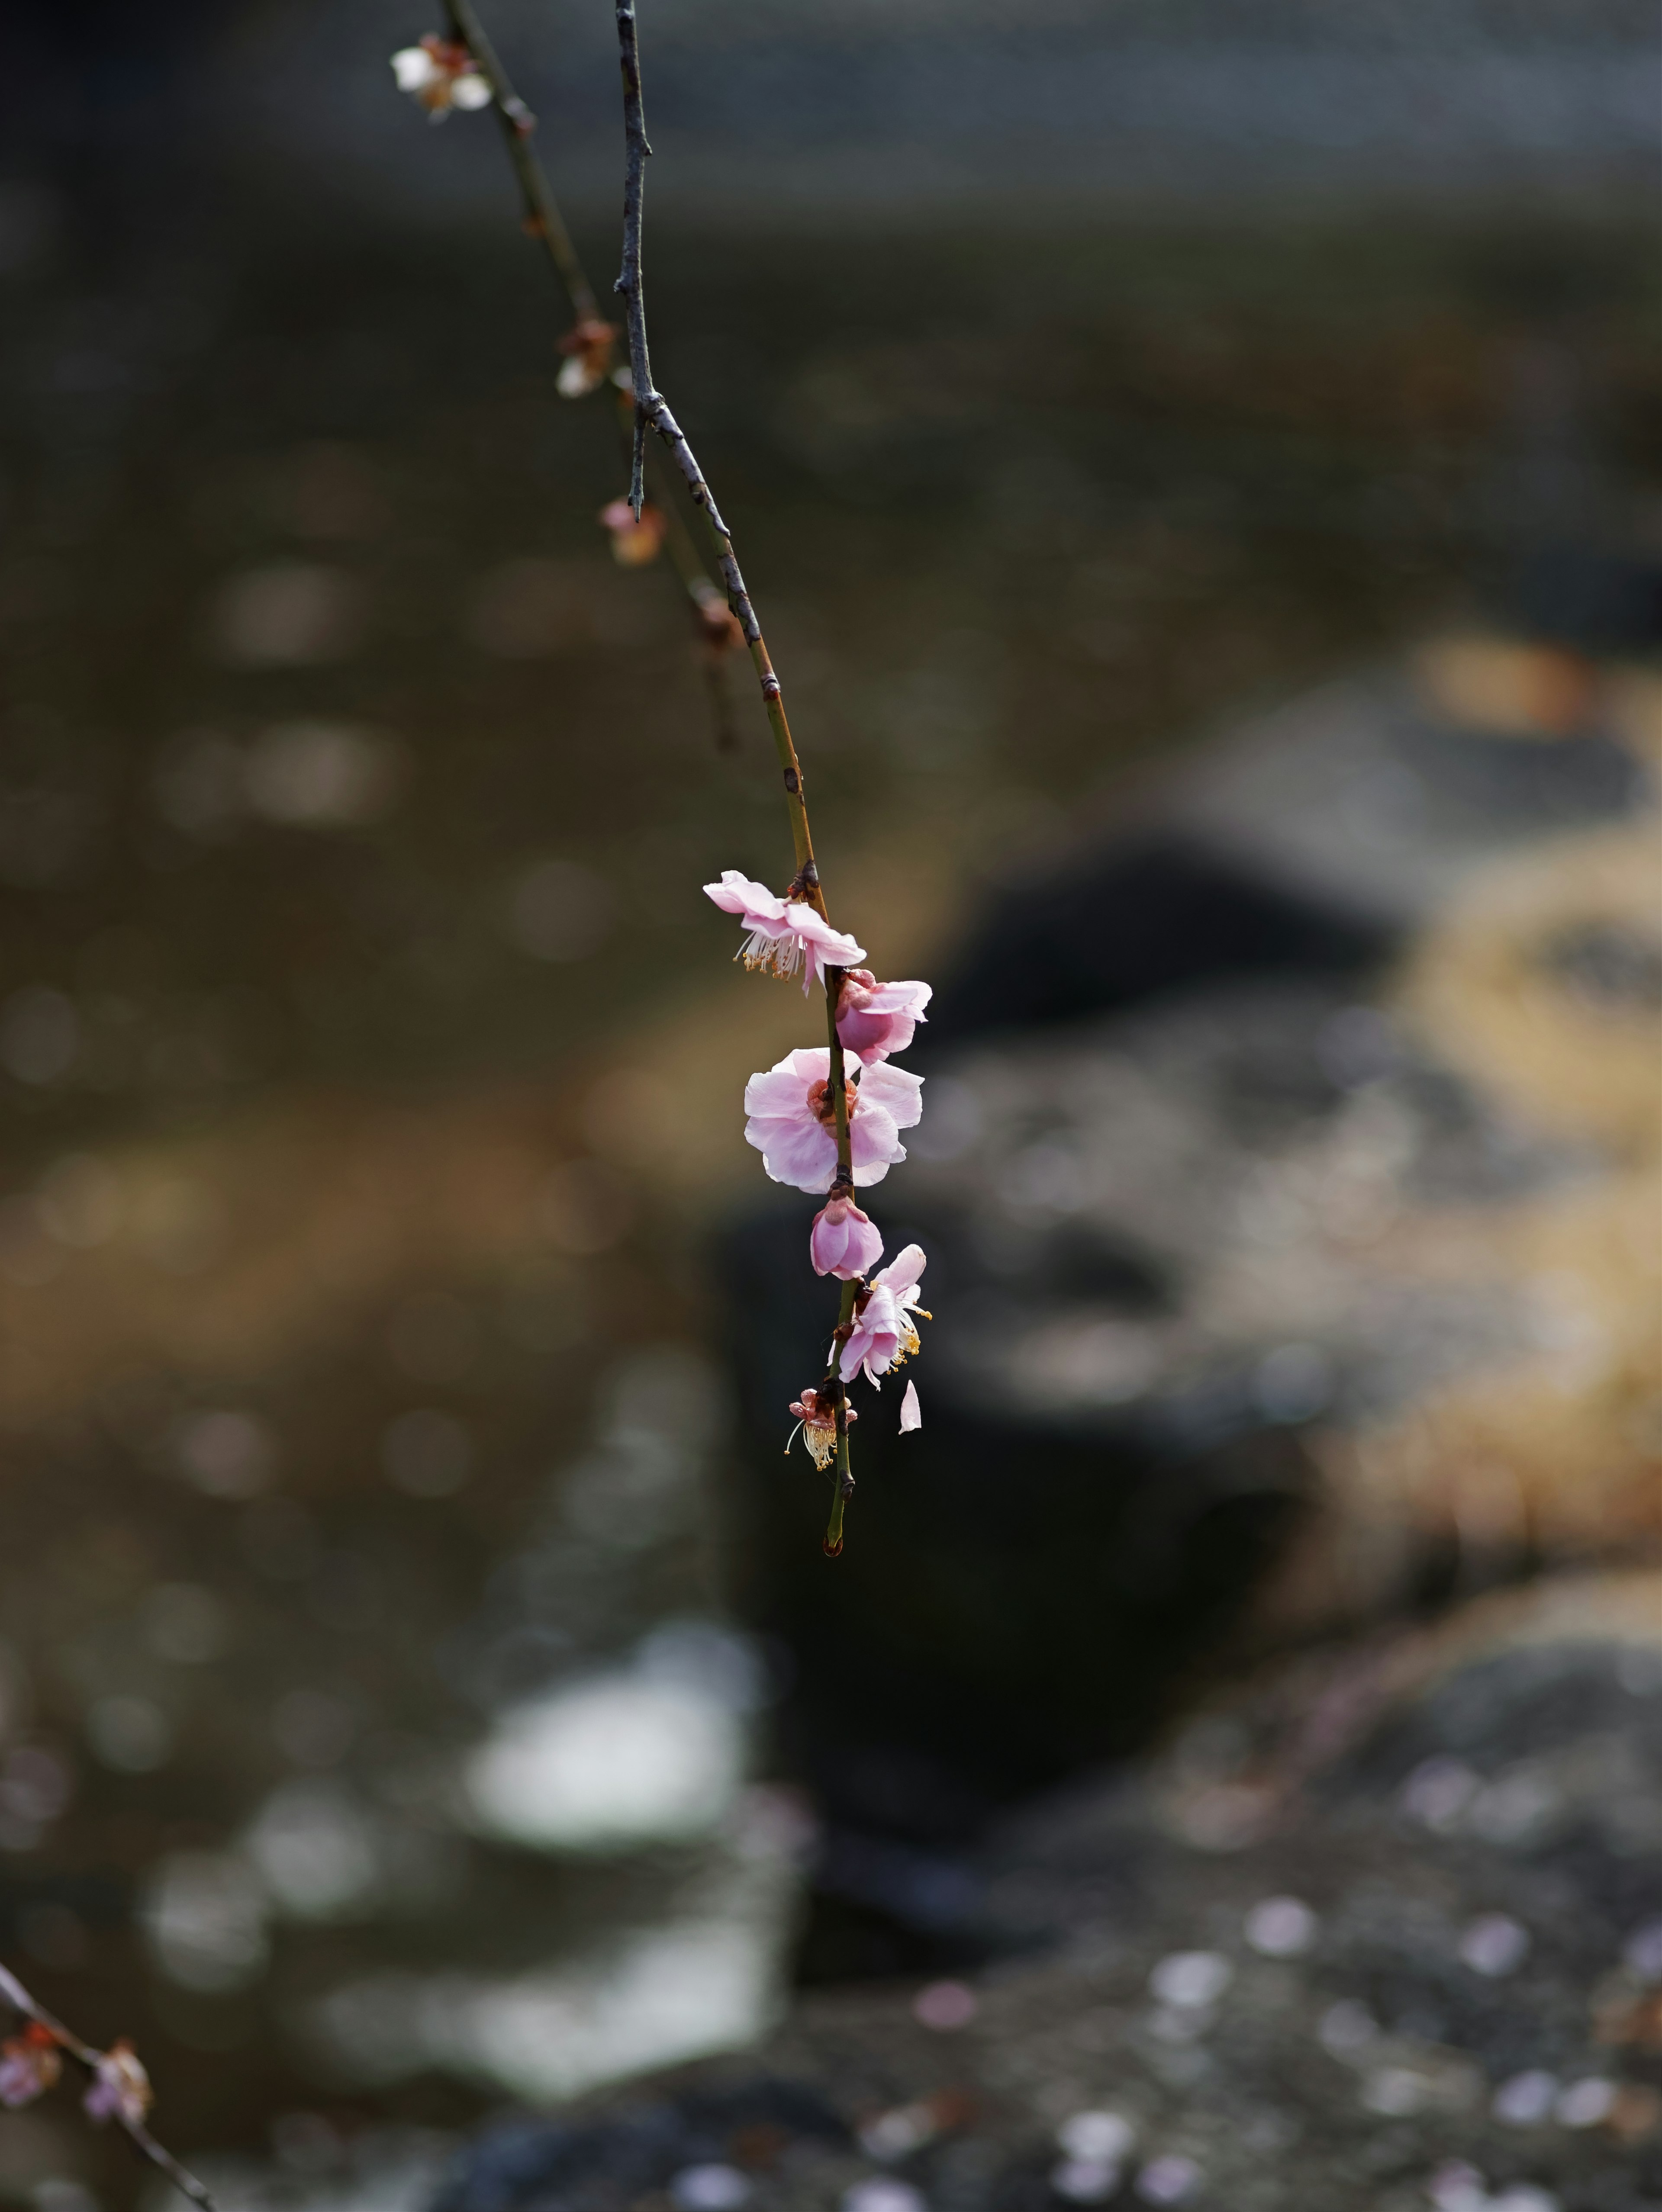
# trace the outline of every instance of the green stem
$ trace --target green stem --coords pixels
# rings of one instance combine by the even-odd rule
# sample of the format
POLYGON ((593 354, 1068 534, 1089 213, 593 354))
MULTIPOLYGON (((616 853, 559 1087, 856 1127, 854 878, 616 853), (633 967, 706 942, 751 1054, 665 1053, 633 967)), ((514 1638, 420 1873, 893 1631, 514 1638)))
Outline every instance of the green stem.
POLYGON ((838 1334, 834 1339, 825 1389, 835 1389, 837 1444, 833 1492, 827 1528, 821 1547, 826 1556, 834 1559, 843 1553, 844 1510, 855 1487, 850 1468, 846 1393, 837 1371, 843 1338, 839 1332, 852 1321, 858 1284, 852 1281, 843 1283, 839 1309, 838 1334))

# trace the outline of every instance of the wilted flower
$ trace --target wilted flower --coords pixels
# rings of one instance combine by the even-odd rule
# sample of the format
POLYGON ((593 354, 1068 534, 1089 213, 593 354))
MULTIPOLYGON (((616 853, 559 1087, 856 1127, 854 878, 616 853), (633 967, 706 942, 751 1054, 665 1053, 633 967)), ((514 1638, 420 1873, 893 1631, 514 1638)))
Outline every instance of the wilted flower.
POLYGON ((630 567, 646 565, 657 556, 667 527, 665 514, 649 502, 643 503, 638 521, 626 499, 618 499, 600 509, 598 519, 611 533, 613 558, 621 565, 630 567))
POLYGON ((843 1048, 869 1066, 909 1047, 913 1040, 916 1024, 926 1018, 923 1011, 932 997, 931 987, 916 981, 878 983, 870 971, 860 968, 844 975, 837 1003, 837 1033, 843 1048))
MULTIPOLYGON (((922 1248, 916 1244, 905 1247, 891 1265, 879 1273, 856 1310, 851 1334, 842 1350, 839 1371, 846 1382, 861 1370, 876 1385, 879 1376, 920 1350, 920 1340, 910 1316, 914 1311, 932 1318, 917 1303, 919 1280, 927 1262, 922 1248)), ((892 1073, 881 1068, 872 1074, 892 1073)))
POLYGON ((558 350, 565 356, 557 379, 557 389, 562 397, 578 398, 598 388, 607 379, 617 326, 596 318, 579 321, 558 343, 558 350))
MULTIPOLYGON (((822 1403, 817 1389, 806 1387, 799 1401, 791 1402, 789 1412, 797 1417, 799 1428, 817 1468, 823 1471, 834 1461, 837 1447, 836 1401, 831 1399, 822 1403)), ((845 1407, 845 1425, 852 1427, 859 1416, 852 1407, 845 1407)), ((793 1431, 790 1442, 794 1442, 796 1431, 793 1431)))
POLYGON ((900 1433, 905 1433, 921 1429, 922 1424, 921 1405, 915 1381, 909 1380, 902 1401, 899 1423, 900 1433))
POLYGON ((882 1237, 868 1215, 848 1197, 834 1196, 814 1218, 811 1230, 810 1258, 817 1275, 831 1274, 846 1281, 865 1274, 881 1255, 882 1237))
POLYGON ((21 2033, 0 2043, 0 2104, 10 2109, 24 2106, 52 2087, 62 2075, 62 2057, 56 2037, 39 2022, 29 2021, 21 2033))
POLYGON ((429 33, 417 46, 400 50, 390 58, 398 87, 427 111, 433 122, 442 121, 452 107, 476 111, 490 105, 494 95, 466 45, 429 33))
POLYGON ((100 2122, 114 2118, 133 2125, 143 2122, 154 2095, 148 2075, 129 2040, 124 2038, 113 2044, 108 2051, 98 2055, 94 2079, 83 2097, 83 2107, 90 2118, 100 2122))
MULTIPOLYGON (((765 1170, 772 1179, 816 1194, 828 1190, 837 1170, 834 1100, 830 1096, 828 1048, 796 1048, 769 1072, 753 1074, 745 1091, 746 1139, 763 1152, 765 1170)), ((920 1120, 922 1079, 884 1065, 868 1070, 858 1085, 845 1085, 853 1182, 861 1188, 881 1180, 889 1166, 906 1158, 897 1132, 920 1120)))
POLYGON ((833 929, 808 901, 782 899, 735 870, 725 870, 718 883, 703 885, 705 894, 722 910, 739 916, 748 932, 738 956, 747 968, 788 978, 803 969, 805 994, 813 980, 823 981, 827 965, 844 967, 864 957, 864 951, 851 937, 833 929))

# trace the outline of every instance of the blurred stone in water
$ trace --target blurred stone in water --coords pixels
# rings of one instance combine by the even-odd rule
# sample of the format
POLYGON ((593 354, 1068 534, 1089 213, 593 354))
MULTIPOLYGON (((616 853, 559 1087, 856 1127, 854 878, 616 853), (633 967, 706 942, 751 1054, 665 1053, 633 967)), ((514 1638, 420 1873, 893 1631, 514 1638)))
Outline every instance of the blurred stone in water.
POLYGON ((373 1899, 381 1871, 374 1825, 362 1805, 343 1785, 320 1778, 284 1783, 267 1798, 245 1835, 246 1849, 275 1901, 286 1911, 301 1919, 330 1921, 352 1916, 373 1899))
POLYGON ((1480 1789, 1479 1778, 1464 1760, 1446 1754, 1435 1754, 1415 1769, 1403 1785, 1400 1802, 1406 1815, 1437 1832, 1448 1832, 1455 1827, 1480 1789))
POLYGON ((208 843, 229 836, 246 817, 248 802, 246 748, 212 730, 185 732, 164 748, 151 775, 155 806, 164 820, 186 835, 208 843))
POLYGON ((126 1208, 120 1178, 107 1164, 90 1153, 68 1153, 52 1164, 40 1182, 41 1218, 49 1234, 62 1244, 75 1249, 88 1249, 106 1243, 120 1226, 126 1208))
POLYGON ((1498 2087, 1490 2106, 1495 2118, 1513 2126, 1536 2126, 1544 2122, 1552 2113, 1561 2087, 1554 2075, 1533 2069, 1511 2077, 1498 2087))
POLYGON ((211 638, 219 656, 231 664, 252 667, 310 666, 340 660, 353 650, 362 627, 361 592, 354 579, 341 571, 315 564, 295 562, 275 563, 232 579, 222 589, 212 613, 211 638))
POLYGON ((436 1292, 411 1298, 396 1309, 386 1327, 385 1338, 388 1352, 397 1366, 414 1381, 438 1384, 453 1383, 461 1379, 474 1364, 479 1352, 480 1329, 473 1312, 460 1297, 436 1292))
POLYGON ((398 796, 405 763, 399 749, 382 734, 350 724, 310 720, 281 724, 267 730, 254 743, 247 756, 245 777, 248 801, 254 812, 274 823, 318 829, 349 828, 378 820, 389 811, 398 796))
POLYGON ((201 1273, 212 1266, 223 1249, 228 1232, 224 1206, 216 1190, 201 1178, 163 1171, 134 1188, 131 1206, 131 1232, 146 1258, 162 1273, 183 1277, 201 1273))
POLYGON ((746 2203, 754 2191, 752 2180, 734 2166, 722 2163, 711 2163, 685 2167, 671 2179, 668 2193, 680 2212, 737 2212, 737 2208, 746 2203))
POLYGON ((318 1554, 318 1533, 313 1516, 297 1501, 284 1497, 259 1498, 240 1517, 237 1536, 242 1553, 259 1572, 277 1582, 302 1580, 313 1571, 318 1554))
POLYGON ((616 917, 617 895, 611 884, 593 868, 566 859, 549 859, 535 863, 519 878, 508 896, 505 917, 509 935, 519 947, 538 959, 557 963, 582 959, 599 949, 612 933, 616 917))
POLYGON ((1273 1958, 1290 1958, 1303 1954, 1313 1946, 1318 1929, 1317 1916, 1301 1900, 1290 1897, 1276 1897, 1264 1899, 1252 1908, 1245 1920, 1244 1932, 1248 1943, 1263 1955, 1273 1958))
POLYGON ((32 1958, 56 1972, 76 1972, 86 1965, 91 1952, 87 1929, 80 1917, 68 1905, 47 1900, 24 1905, 17 1914, 17 1938, 32 1958))
POLYGON ((276 1444, 264 1422, 240 1410, 225 1408, 197 1412, 180 1417, 170 1431, 169 1445, 175 1463, 196 1487, 211 1496, 236 1499, 255 1497, 270 1482, 276 1463, 276 1444))
POLYGON ((594 591, 589 564, 527 558, 509 562, 487 573, 476 585, 465 623, 469 640, 489 654, 510 660, 524 660, 551 657, 593 640, 596 628, 591 604, 594 591))
POLYGON ((31 1289, 50 1281, 58 1273, 62 1255, 55 1249, 47 1232, 40 1201, 32 1195, 20 1194, 0 1202, 0 1273, 20 1288, 31 1289))
POLYGON ((1487 1978, 1500 1978, 1513 1973, 1522 1963, 1531 1949, 1530 1934, 1518 1921, 1505 1914, 1486 1914, 1473 1921, 1464 1932, 1458 1943, 1458 1955, 1463 1962, 1487 1978))
POLYGON ((14 993, 0 1009, 0 1065, 18 1081, 36 1088, 50 1086, 66 1076, 73 1066, 81 1045, 81 1023, 73 1002, 61 991, 46 985, 32 985, 14 993))
POLYGON ((140 1609, 147 1639, 157 1655, 180 1665, 203 1665, 221 1656, 229 1639, 229 1626, 223 1604, 210 1590, 194 1583, 174 1583, 158 1585, 148 1593, 140 1609))
POLYGON ((555 1963, 508 1978, 383 1974, 347 1982, 311 2009, 313 2046, 334 2076, 347 2083, 389 2082, 435 2066, 538 2101, 572 2097, 598 2083, 752 2042, 775 2018, 780 2002, 779 1964, 796 1885, 794 1869, 764 1824, 759 1829, 741 1816, 734 1831, 692 1858, 658 1924, 608 1930, 555 1963))
POLYGON ((1617 2083, 1602 2076, 1586 2076, 1568 2085, 1557 2100, 1554 2115, 1563 2126, 1577 2130, 1594 2128, 1606 2120, 1616 2108, 1620 2094, 1617 2083))
POLYGON ((415 1408, 396 1417, 384 1431, 380 1450, 383 1467, 393 1486, 416 1498, 441 1498, 452 1495, 466 1484, 475 1461, 474 1445, 466 1425, 448 1413, 431 1408, 415 1408))
POLYGON ((630 1192, 614 1171, 600 1162, 581 1159, 563 1163, 551 1172, 538 1195, 535 1212, 539 1227, 557 1249, 575 1257, 589 1257, 616 1244, 629 1227, 634 1212, 630 1192))
POLYGON ((0 1850, 26 1851, 37 1848, 46 1831, 66 1809, 74 1793, 72 1770, 61 1756, 40 1746, 26 1744, 13 1747, 0 1764, 0 1850))
POLYGON ((962 2029, 973 2021, 979 2007, 974 1990, 962 1982, 948 1980, 928 1984, 913 1998, 912 2013, 920 2024, 938 2033, 949 2033, 962 2029))
POLYGON ((1647 1984, 1662 1982, 1662 1917, 1646 1923, 1628 1938, 1623 1948, 1623 1960, 1631 1972, 1647 1984))
POLYGON ((117 1693, 95 1699, 87 1711, 85 1726, 88 1744, 101 1764, 120 1773, 145 1773, 165 1765, 174 1747, 174 1727, 167 1715, 151 1699, 134 1694, 117 1693))
POLYGON ((603 1676, 511 1711, 502 1717, 467 1765, 466 1787, 476 1812, 487 1829, 521 1842, 559 1849, 596 1850, 705 1833, 721 1819, 739 1786, 745 1757, 745 1733, 740 1716, 710 1689, 630 1671, 603 1676))
POLYGON ((233 1990, 259 1979, 270 1955, 265 1926, 269 1905, 267 1888, 247 1858, 238 1852, 195 1850, 171 1853, 151 1870, 138 1906, 138 1922, 155 1960, 167 1977, 186 1988, 206 1992, 233 1990))
POLYGON ((1149 1989, 1162 2002, 1181 2008, 1204 2008, 1215 2003, 1233 1980, 1233 1970, 1228 1960, 1219 1953, 1198 1951, 1172 1954, 1159 1962, 1149 1977, 1149 1989))
POLYGON ((281 1750, 297 1765, 320 1769, 338 1763, 345 1754, 357 1730, 353 1711, 344 1700, 326 1692, 300 1689, 287 1693, 278 1700, 272 1715, 272 1735, 281 1750))

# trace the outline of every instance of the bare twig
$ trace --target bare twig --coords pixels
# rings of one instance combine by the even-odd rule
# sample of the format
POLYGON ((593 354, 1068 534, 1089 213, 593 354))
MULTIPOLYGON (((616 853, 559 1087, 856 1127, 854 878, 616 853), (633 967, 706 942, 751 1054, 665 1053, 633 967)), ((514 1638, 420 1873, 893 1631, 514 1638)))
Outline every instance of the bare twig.
MULTIPOLYGON (((107 2056, 86 2042, 38 2002, 15 1977, 0 1965, 0 1995, 17 2013, 46 2032, 54 2043, 97 2080, 100 2075, 100 2063, 107 2056)), ((111 2113, 137 2150, 204 2212, 219 2212, 215 2199, 208 2189, 159 2142, 143 2123, 119 2110, 111 2113)))
MULTIPOLYGON (((654 429, 666 444, 709 530, 731 610, 738 620, 757 672, 784 781, 797 865, 794 889, 825 914, 803 795, 802 775, 786 715, 782 690, 734 553, 732 536, 688 442, 664 397, 651 382, 641 268, 642 208, 645 159, 649 150, 645 137, 636 15, 632 0, 621 0, 617 14, 624 91, 627 154, 623 268, 613 289, 624 299, 636 415, 636 451, 643 456, 644 431, 654 429)), ((840 1072, 840 1051, 833 1041, 833 1080, 840 1072)))
MULTIPOLYGON (((758 676, 782 775, 797 864, 791 895, 808 899, 823 917, 827 913, 812 842, 802 775, 785 710, 782 692, 734 552, 732 535, 684 432, 652 380, 644 301, 642 252, 645 162, 652 152, 646 136, 635 0, 618 0, 616 9, 625 131, 625 183, 622 269, 613 289, 624 301, 635 410, 630 499, 637 517, 643 492, 645 436, 652 429, 666 444, 710 532, 731 611, 739 622, 758 676)), ((841 1554, 844 1508, 854 1486, 849 1467, 846 1394, 838 1372, 838 1358, 854 1314, 858 1285, 844 1283, 825 1389, 836 1407, 836 1485, 824 1548, 831 1558, 841 1554)), ((844 1055, 836 1022, 843 971, 832 966, 826 970, 829 1091, 834 1108, 837 1161, 832 1190, 853 1188, 844 1055)))

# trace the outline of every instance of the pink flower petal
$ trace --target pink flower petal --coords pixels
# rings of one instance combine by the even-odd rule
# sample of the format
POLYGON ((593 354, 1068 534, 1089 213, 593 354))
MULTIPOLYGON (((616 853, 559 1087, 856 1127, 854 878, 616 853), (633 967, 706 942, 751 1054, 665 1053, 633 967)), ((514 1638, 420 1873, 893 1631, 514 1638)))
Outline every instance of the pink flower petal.
POLYGON ((886 1109, 897 1127, 908 1128, 921 1121, 922 1079, 883 1061, 867 1069, 861 1080, 861 1094, 886 1109))
POLYGON ((850 1160, 855 1188, 867 1188, 886 1176, 888 1167, 905 1158, 904 1146, 901 1146, 892 1117, 883 1107, 860 1098, 849 1130, 850 1160))
POLYGON ((906 1433, 921 1429, 922 1423, 921 1407, 915 1382, 909 1380, 902 1401, 899 1425, 900 1433, 906 1433))
POLYGON ((703 886, 705 893, 723 912, 744 915, 756 925, 768 921, 779 921, 784 915, 786 902, 762 884, 744 878, 739 871, 725 870, 718 883, 703 886))
POLYGON ((875 1286, 887 1291, 899 1300, 916 1290, 927 1265, 926 1256, 921 1246, 912 1243, 903 1249, 892 1263, 882 1270, 875 1279, 875 1286))

